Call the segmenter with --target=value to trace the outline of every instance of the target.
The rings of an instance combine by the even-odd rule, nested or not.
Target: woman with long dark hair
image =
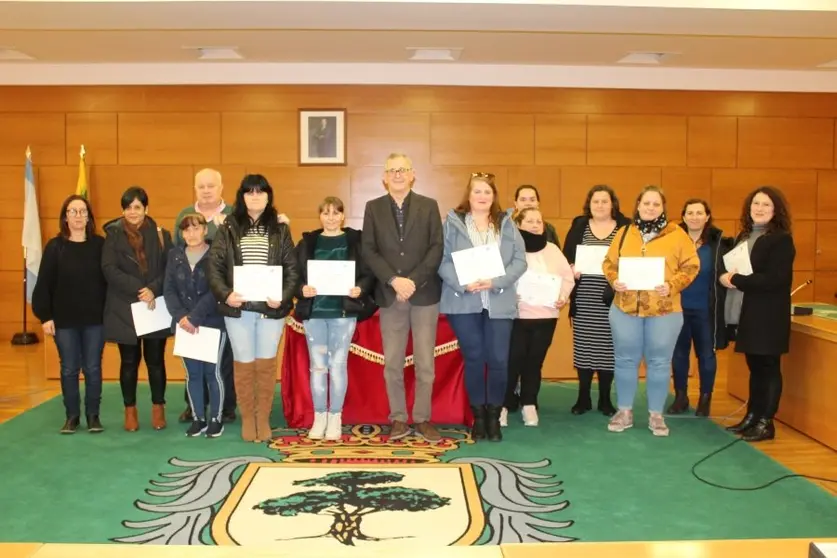
[[[273,189],[265,177],[256,173],[244,177],[237,192],[233,212],[219,228],[210,250],[209,284],[223,315],[233,352],[235,390],[242,421],[241,435],[244,440],[257,442],[271,440],[270,416],[275,396],[278,348],[284,328],[284,319],[292,309],[298,278],[298,268],[289,226],[278,221]],[[234,268],[249,265],[282,266],[282,298],[247,302],[241,293],[235,292]]]
[[[53,337],[59,354],[61,385],[66,417],[60,433],[71,434],[79,428],[81,413],[79,382],[80,370],[85,376],[85,412],[88,431],[95,433],[104,431],[99,416],[102,385],[102,356],[104,344],[103,317],[107,285],[101,269],[101,262],[104,238],[96,233],[94,215],[90,203],[82,196],[72,195],[63,202],[59,216],[59,233],[46,244],[32,298],[32,310],[41,322],[44,334]]]
[[[750,193],[744,201],[740,222],[741,231],[734,242],[736,246],[746,242],[752,269],[752,274],[743,275],[733,268],[722,275],[719,282],[728,289],[725,305],[726,322],[735,326],[735,352],[744,353],[750,373],[747,413],[739,423],[728,428],[747,441],[759,441],[775,438],[773,419],[778,409],[782,391],[781,356],[789,351],[793,265],[796,253],[792,235],[790,210],[781,190],[771,186],[762,186]]]

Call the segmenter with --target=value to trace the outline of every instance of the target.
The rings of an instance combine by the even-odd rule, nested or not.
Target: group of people
[[[287,218],[275,208],[273,188],[261,174],[244,176],[231,207],[223,203],[221,174],[208,168],[195,175],[196,202],[177,217],[174,237],[149,216],[147,192],[132,186],[121,197],[123,216],[104,225],[105,238],[96,234],[92,206],[81,196],[70,196],[61,207],[60,233],[46,244],[32,308],[58,346],[66,420],[61,432],[74,433],[80,425],[79,371],[85,373],[85,414],[90,432],[103,431],[99,416],[102,350],[106,340],[118,344],[126,431],[139,429],[136,398],[139,363],[144,357],[151,391],[151,427],[165,429],[165,343],[179,328],[190,334],[205,326],[222,330],[216,364],[185,358],[188,409],[181,415],[190,436],[218,437],[240,411],[242,439],[255,442],[270,440],[279,343],[290,311],[303,323],[308,346],[314,416],[308,437],[338,441],[342,435],[342,411],[349,379],[347,367],[350,345],[357,323],[379,313],[392,440],[414,434],[432,443],[442,438],[432,419],[436,332],[440,313],[446,317],[458,341],[473,421],[471,436],[498,442],[513,413],[519,410],[525,426],[538,426],[538,399],[542,369],[562,308],[568,305],[573,334],[573,362],[578,374],[578,398],[571,410],[576,415],[592,410],[592,380],[598,375],[598,410],[610,418],[607,430],[618,433],[632,427],[640,364],[645,361],[650,431],[658,437],[670,434],[663,415],[672,375],[676,392],[668,414],[688,411],[687,381],[692,344],[699,364],[700,394],[695,414],[709,417],[717,365],[714,353],[734,339],[750,370],[750,395],[746,417],[730,429],[753,441],[771,438],[782,385],[780,355],[789,350],[790,294],[794,251],[788,206],[778,188],[757,187],[744,202],[738,236],[732,239],[714,226],[707,201],[688,199],[677,222],[668,218],[664,192],[654,185],[643,188],[629,218],[622,213],[616,193],[609,186],[595,185],[587,194],[581,215],[573,220],[562,246],[552,225],[545,222],[535,185],[519,186],[513,208],[503,209],[493,174],[471,173],[460,203],[442,220],[437,201],[412,190],[417,176],[408,155],[392,153],[385,162],[382,180],[387,193],[366,203],[362,231],[346,227],[343,200],[328,196],[318,207],[321,227],[293,242]],[[282,297],[251,302],[235,291],[235,267],[251,265],[282,266]],[[320,295],[308,279],[311,260],[353,261],[355,284],[345,295]],[[454,253],[487,245],[498,251],[505,272],[468,282],[460,280]],[[664,260],[664,281],[652,290],[631,290],[620,279],[620,258],[652,257]],[[138,302],[152,308],[162,296],[172,317],[172,328],[137,337],[130,308]],[[554,302],[534,302],[517,289],[527,272],[561,278]],[[574,269],[581,245],[607,249],[600,273]],[[723,255],[743,242],[748,248],[753,273],[725,268]],[[412,338],[416,388],[411,413],[406,399],[404,369],[409,334]],[[610,399],[615,379],[616,405]]]

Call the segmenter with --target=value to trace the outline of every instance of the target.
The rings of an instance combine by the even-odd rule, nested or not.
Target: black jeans
[[[83,371],[85,383],[85,411],[87,415],[99,415],[102,387],[102,357],[104,345],[104,331],[102,325],[74,328],[56,328],[54,339],[59,353],[62,396],[67,417],[80,417],[80,405],[79,372]]]
[[[158,339],[140,338],[136,345],[118,344],[121,359],[120,372],[120,384],[123,397],[123,402],[126,407],[135,406],[140,361],[144,358],[146,366],[153,404],[165,404],[166,375],[165,360],[165,353],[166,339]]]
[[[226,340],[221,362],[221,373],[224,391],[223,407],[222,411],[225,415],[233,413],[236,408],[236,400],[234,380],[233,354],[230,342],[228,336],[224,336]],[[191,406],[188,393],[188,383],[184,387],[184,400],[188,406]],[[204,383],[204,402],[210,401],[208,386]]]
[[[520,405],[537,405],[537,398],[541,385],[542,369],[548,350],[551,345],[558,320],[554,318],[544,319],[515,319],[512,330],[507,383],[504,407],[509,408],[517,408],[515,391],[519,379],[520,383]]]
[[[781,357],[777,355],[761,355],[745,354],[746,361],[750,371],[749,384],[749,410],[758,418],[773,419],[778,410],[783,384],[781,369]]]

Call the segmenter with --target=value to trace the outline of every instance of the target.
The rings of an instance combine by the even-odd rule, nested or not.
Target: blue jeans
[[[458,314],[446,314],[447,319],[457,338],[464,361],[466,390],[472,406],[490,405],[503,406],[508,376],[508,362],[513,319],[490,319],[486,309],[480,313]]]
[[[59,355],[62,394],[67,417],[80,417],[79,372],[83,371],[85,382],[85,415],[99,415],[102,389],[102,357],[104,345],[104,331],[102,325],[74,328],[56,328],[54,337]]]
[[[315,413],[329,412],[341,414],[345,398],[348,382],[347,364],[350,346],[356,326],[356,318],[315,319],[305,320],[304,325],[309,353],[310,371],[310,385]]]
[[[283,332],[285,323],[285,319],[275,319],[263,318],[257,312],[242,311],[240,318],[225,317],[226,332],[229,337],[233,353],[233,357],[236,362],[245,363],[253,362],[257,359],[270,359],[276,356]]]
[[[702,309],[683,309],[683,325],[676,343],[672,362],[675,389],[685,391],[688,387],[688,374],[690,366],[690,352],[693,343],[698,363],[700,382],[700,394],[709,394],[713,393],[717,367],[717,361],[714,348],[713,329],[709,308]]]
[[[683,323],[683,314],[679,312],[653,317],[639,317],[627,314],[611,304],[609,315],[614,347],[615,367],[614,371],[617,395],[617,404],[620,409],[632,409],[638,384],[639,366],[644,357],[646,365],[646,385],[649,413],[662,413],[667,396],[672,357],[675,344]]]
[[[226,333],[222,330],[217,358],[217,364],[186,358],[182,359],[186,370],[187,394],[193,417],[199,420],[205,421],[206,403],[203,392],[208,388],[210,412],[210,417],[215,418],[218,422],[222,421],[221,411],[225,397],[224,377],[222,373],[223,355],[226,343]]]

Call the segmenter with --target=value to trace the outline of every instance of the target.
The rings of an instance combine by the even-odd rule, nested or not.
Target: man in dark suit
[[[441,439],[439,432],[430,422],[432,393],[435,376],[435,347],[441,292],[441,281],[438,272],[443,253],[442,223],[437,201],[411,191],[416,176],[411,161],[406,155],[392,154],[386,159],[383,181],[388,193],[367,203],[363,222],[362,255],[378,280],[375,292],[375,299],[380,308],[380,322],[385,362],[385,378],[390,409],[391,439],[400,439],[410,434],[404,383],[404,368],[408,335],[412,331],[416,384],[413,414],[415,433],[431,443]]]

